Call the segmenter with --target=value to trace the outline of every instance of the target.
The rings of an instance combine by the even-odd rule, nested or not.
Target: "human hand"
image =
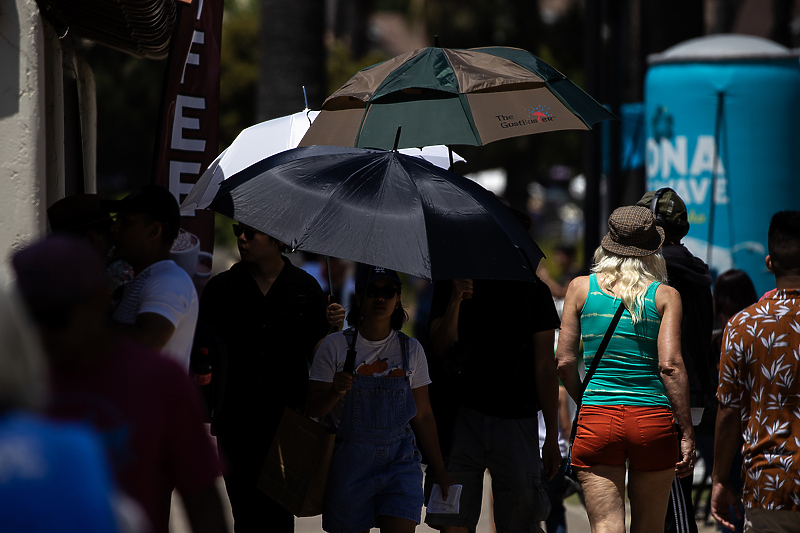
[[[326,317],[333,331],[342,331],[346,313],[344,308],[339,303],[331,303],[331,297],[329,294],[328,299],[328,305],[326,311]]]
[[[693,436],[684,434],[680,441],[681,460],[676,464],[675,471],[676,476],[681,477],[685,477],[692,474],[696,458],[695,451],[695,446]]]
[[[335,372],[333,379],[333,386],[336,393],[340,395],[344,395],[352,387],[354,380],[353,375],[347,372]]]
[[[731,485],[726,483],[714,482],[712,485],[712,489],[710,502],[712,515],[721,525],[730,530],[735,531],[736,529],[731,512],[732,508],[733,514],[737,519],[742,520],[741,511],[738,497]]]
[[[442,493],[442,497],[445,502],[449,496],[449,491],[451,486],[457,484],[456,480],[451,477],[446,471],[441,471],[435,475],[436,483],[440,486]]]
[[[473,291],[473,279],[455,279],[452,283],[452,299],[458,301],[469,299],[472,297]]]
[[[549,482],[558,472],[562,459],[558,443],[557,436],[548,434],[545,439],[541,452],[543,465],[543,475]]]

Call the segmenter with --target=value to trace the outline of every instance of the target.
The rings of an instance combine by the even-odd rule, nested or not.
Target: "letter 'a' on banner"
[[[177,16],[173,33],[163,93],[152,182],[169,189],[180,203],[205,170],[218,155],[218,122],[221,39],[224,0],[181,0],[176,4]],[[214,241],[214,212],[199,209],[194,216],[182,217],[182,228],[199,239],[199,248],[194,238],[182,234],[178,239],[185,241],[182,246],[213,253]],[[182,265],[197,282],[198,278],[207,277],[206,268],[200,265],[201,276],[196,276],[195,265]]]

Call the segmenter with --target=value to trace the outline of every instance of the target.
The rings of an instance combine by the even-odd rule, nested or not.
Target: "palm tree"
[[[325,71],[324,22],[324,0],[261,0],[260,65],[260,78],[258,104],[258,122],[295,112],[303,108],[304,104],[302,87],[306,88],[309,107],[318,109],[326,96]]]

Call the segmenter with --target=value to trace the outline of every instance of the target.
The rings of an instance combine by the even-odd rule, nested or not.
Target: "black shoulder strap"
[[[593,359],[591,367],[587,372],[581,386],[581,393],[576,404],[575,416],[573,420],[572,428],[570,438],[570,446],[576,435],[578,421],[578,417],[582,404],[582,399],[589,382],[590,381],[598,366],[603,354],[624,311],[625,307],[623,302],[620,302],[619,306]]]
[[[590,368],[587,372],[584,380],[581,385],[581,399],[590,381],[598,366],[604,352],[625,309],[624,303],[621,302],[616,312],[594,357]]]
[[[403,360],[403,370],[407,371],[408,369],[410,358],[410,354],[409,337],[401,331],[398,331],[398,336],[402,352]]]

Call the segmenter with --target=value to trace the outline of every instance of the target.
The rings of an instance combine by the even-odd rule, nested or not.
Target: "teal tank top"
[[[641,320],[633,324],[629,310],[625,310],[604,353],[596,371],[587,388],[583,400],[583,405],[618,405],[671,407],[665,388],[659,377],[657,343],[661,320],[655,304],[655,294],[660,282],[653,282],[647,289]],[[589,292],[582,310],[580,320],[586,369],[590,367],[595,354],[621,301],[600,290],[596,274],[591,274]]]

